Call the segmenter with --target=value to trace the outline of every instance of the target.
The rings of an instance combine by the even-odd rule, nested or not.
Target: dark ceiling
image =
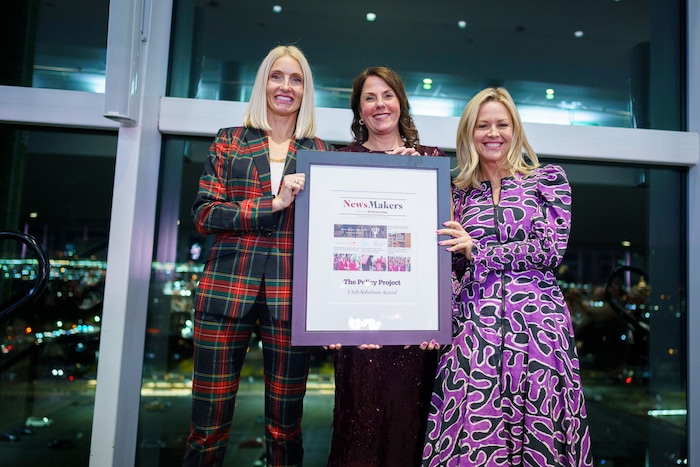
[[[603,84],[627,73],[631,50],[638,44],[650,39],[650,9],[648,0],[493,0],[488,2],[471,0],[343,1],[312,1],[276,2],[283,6],[281,14],[272,13],[273,1],[237,2],[201,0],[196,2],[207,12],[207,29],[210,33],[206,56],[225,56],[226,45],[249,38],[240,55],[258,60],[274,42],[299,42],[311,56],[316,66],[331,67],[352,73],[375,62],[386,62],[393,66],[411,66],[417,71],[481,77],[481,81],[512,79],[526,81],[549,82],[554,75],[562,84],[581,85],[591,80]],[[376,22],[366,22],[366,12],[376,12]],[[465,20],[468,26],[461,30],[457,25],[459,20]],[[575,38],[575,31],[583,31],[583,37]]]
[[[346,1],[312,1],[276,2],[283,7],[278,15],[272,11],[273,1],[238,2],[198,0],[207,32],[203,43],[203,55],[210,64],[232,59],[256,65],[269,49],[278,43],[297,43],[304,49],[315,71],[318,85],[348,87],[356,74],[367,66],[386,65],[400,72],[411,92],[426,75],[435,81],[431,93],[464,100],[486,85],[505,84],[519,102],[546,105],[544,87],[554,86],[557,90],[557,100],[576,101],[598,108],[625,106],[629,95],[629,81],[635,61],[635,47],[651,40],[650,0],[495,0],[487,2],[470,0]],[[375,12],[378,18],[373,22],[365,21],[366,12]],[[468,25],[463,30],[457,26],[461,19]],[[575,37],[575,31],[583,31],[583,37]]]
[[[241,79],[250,79],[260,61],[271,47],[281,43],[295,43],[304,50],[314,70],[318,89],[347,90],[356,74],[367,66],[382,65],[392,67],[402,75],[412,96],[438,97],[455,101],[456,114],[471,95],[486,85],[499,84],[507,86],[519,104],[554,106],[574,102],[601,113],[601,125],[624,126],[628,122],[619,116],[629,111],[630,81],[639,77],[638,45],[650,42],[654,23],[672,0],[493,0],[488,2],[471,0],[322,0],[267,1],[175,0],[175,25],[176,39],[192,45],[192,66],[201,70],[198,82],[211,84],[220,81],[223,64],[233,63],[241,69]],[[37,72],[62,68],[65,72],[103,72],[108,4],[107,0],[43,0],[40,5],[37,44]],[[423,77],[432,77],[434,84],[428,92],[420,87]],[[556,100],[546,101],[544,91],[548,86],[556,89]],[[374,22],[365,21],[368,11],[377,14]],[[280,13],[272,12],[275,3],[283,7]],[[464,29],[458,28],[458,20],[467,22]],[[575,31],[583,31],[583,37],[575,37]]]
[[[253,70],[270,48],[279,43],[296,43],[304,50],[314,70],[317,87],[348,89],[356,73],[371,65],[388,65],[401,73],[412,96],[429,93],[465,100],[486,84],[505,84],[521,104],[545,105],[543,86],[555,86],[560,100],[581,100],[592,106],[616,108],[626,105],[635,47],[650,40],[652,2],[645,0],[495,0],[488,2],[467,0],[349,1],[336,0],[279,2],[283,12],[273,14],[271,1],[177,0],[176,28],[193,19],[196,56],[202,66],[201,80],[217,80],[221,62],[236,61]],[[93,71],[104,73],[104,49],[106,45],[107,1],[43,0],[40,9],[36,70],[40,74],[44,68],[65,67],[65,74]],[[93,162],[78,162],[92,174],[83,180],[71,169],[64,170],[58,161],[43,160],[47,179],[55,176],[63,194],[48,208],[66,227],[92,224],[81,217],[94,217],[97,224],[107,226],[103,217],[111,198],[113,159],[101,157]],[[38,133],[33,148],[42,141],[39,157],[63,154],[103,156],[101,149],[93,152],[83,146],[85,135],[75,139],[79,146]],[[616,198],[630,197],[627,206],[642,206],[645,192],[620,178],[617,189],[613,185],[601,191],[599,185],[576,184],[583,198],[618,190]],[[436,81],[430,93],[415,86],[427,74]],[[193,191],[200,167],[187,168],[188,185]],[[29,194],[25,200],[28,209],[47,203]],[[193,195],[187,192],[180,204],[185,217]],[[585,216],[579,215],[577,234],[587,232]],[[69,192],[91,202],[85,205],[70,200]],[[364,16],[369,10],[377,14],[376,22],[368,23]],[[597,242],[599,236],[583,236],[577,240]],[[109,135],[110,142],[92,147],[108,148],[115,143]],[[467,21],[466,29],[456,27],[459,20]],[[573,35],[577,30],[584,31],[580,39]],[[55,141],[50,146],[42,145],[47,140]],[[68,204],[76,208],[67,213]]]

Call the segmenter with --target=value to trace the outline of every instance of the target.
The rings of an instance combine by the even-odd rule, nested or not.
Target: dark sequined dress
[[[406,349],[402,346],[386,346],[376,350],[364,350],[347,346],[337,351],[335,357],[336,387],[332,442],[328,466],[363,467],[407,467],[420,465],[427,419],[428,409],[437,362],[437,353],[420,350],[416,345]]]

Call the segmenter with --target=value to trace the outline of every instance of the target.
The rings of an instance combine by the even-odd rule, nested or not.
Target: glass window
[[[193,293],[212,239],[196,232],[190,212],[211,140],[169,137],[165,139],[162,172],[163,179],[170,177],[168,183],[162,183],[159,198],[158,238],[152,277],[149,304],[137,457],[137,466],[176,465],[181,462],[189,426],[191,405]],[[243,368],[231,435],[226,456],[230,465],[264,465],[264,447],[262,443],[264,423],[262,368],[262,353],[255,333]],[[319,347],[313,354],[311,371],[304,405],[305,413],[303,421],[305,456],[305,466],[325,465],[330,444],[329,430],[332,418],[334,386],[332,382],[333,368],[330,354]],[[254,464],[262,459],[263,464]]]
[[[50,261],[50,274],[46,289],[34,300],[17,310],[13,315],[0,318],[0,420],[0,438],[0,456],[4,465],[31,466],[46,462],[66,466],[88,465],[106,263],[107,245],[117,139],[116,134],[11,127],[0,125],[0,142],[4,155],[0,160],[0,232],[24,232],[34,237],[47,253]],[[19,249],[3,240],[0,261],[0,287],[14,289],[27,280],[31,282],[36,266],[28,249]]]
[[[318,106],[347,108],[352,79],[367,66],[384,65],[394,69],[404,78],[414,114],[459,116],[468,99],[486,85],[503,85],[512,92],[525,121],[577,125],[681,129],[682,49],[678,32],[683,2],[653,0],[562,3],[542,2],[507,2],[497,8],[485,8],[469,2],[453,2],[439,6],[428,0],[414,0],[396,5],[381,5],[374,2],[348,2],[341,5],[331,2],[302,1],[275,7],[257,2],[215,2],[204,0],[177,0],[173,26],[173,57],[169,96],[247,101],[258,65],[269,49],[281,43],[295,43],[305,51],[314,71]],[[665,98],[649,103],[649,97],[657,86]]]
[[[0,84],[28,86],[42,88],[61,89],[103,93],[105,85],[105,73],[109,0],[93,0],[86,2],[71,0],[56,1],[34,1],[10,2],[3,6],[3,17],[0,21],[2,27],[3,47],[0,53],[3,65],[0,69]]]
[[[684,169],[585,163],[551,160],[564,166],[573,188],[573,227],[568,249],[557,275],[569,302],[576,333],[592,436],[593,452],[597,465],[665,465],[687,458],[685,398],[686,328],[685,291],[678,285],[685,283]],[[142,393],[143,397],[139,438],[138,465],[173,465],[181,461],[188,429],[191,403],[192,297],[211,240],[196,233],[189,213],[210,140],[168,137],[165,144],[163,177],[172,177],[159,196],[159,245],[177,245],[164,252],[159,246],[154,263]],[[254,337],[244,369],[226,458],[249,466],[263,459],[263,394],[261,357]],[[327,351],[316,350],[304,406],[305,466],[325,466],[329,447],[334,388],[332,362]]]
[[[557,5],[543,2],[538,6],[513,1],[501,8],[482,9],[463,1],[439,7],[427,0],[412,0],[398,8],[367,2],[351,2],[345,5],[308,0],[275,7],[257,2],[225,2],[205,0],[175,0],[174,9],[172,63],[169,96],[247,101],[257,67],[267,50],[280,43],[295,43],[305,51],[315,72],[318,106],[346,108],[352,79],[366,66],[385,65],[394,68],[404,78],[415,115],[459,116],[468,98],[486,85],[505,85],[512,93],[526,122],[684,130],[682,75],[684,61],[681,44],[685,2],[660,0],[587,2]],[[24,2],[8,5],[2,18],[3,44],[0,84],[104,93],[109,1],[98,0],[90,2],[64,1]]]
[[[597,465],[665,465],[682,464],[687,457],[686,380],[687,353],[685,349],[687,317],[685,283],[686,259],[684,170],[650,167],[637,167],[563,162],[573,190],[572,232],[567,253],[558,271],[560,284],[566,296],[574,325],[591,430],[592,450]]]

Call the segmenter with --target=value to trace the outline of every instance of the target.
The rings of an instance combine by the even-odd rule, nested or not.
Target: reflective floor
[[[648,411],[685,407],[684,394],[651,393],[647,386],[599,380],[596,375],[589,375],[586,392],[594,455],[597,465],[613,466],[682,465],[681,455],[682,445],[676,454],[668,446],[674,446],[674,440],[685,438],[685,415],[650,416]],[[21,426],[30,409],[34,416],[49,417],[52,422],[49,426],[31,427],[32,434],[17,433],[17,440],[0,442],[0,464],[4,466],[31,467],[50,463],[67,467],[88,465],[94,389],[94,380],[37,381],[30,396],[23,385],[15,385],[5,378],[0,393],[0,404],[3,415],[0,421],[0,433],[11,433]],[[144,385],[141,403],[142,409],[137,466],[175,466],[180,464],[189,421],[190,397],[186,382],[174,380]],[[264,448],[260,438],[263,433],[263,402],[261,381],[254,379],[242,382],[227,457],[227,466],[263,466]],[[306,400],[303,425],[305,445],[305,467],[325,466],[330,442],[333,400],[333,385],[328,374],[311,374]],[[658,452],[654,452],[654,446],[667,446]]]
[[[84,382],[64,382],[60,384],[44,385],[40,383],[36,396],[42,403],[34,405],[34,413],[48,417],[52,422],[50,426],[31,427],[31,434],[18,433],[15,441],[0,442],[0,466],[33,467],[38,465],[87,466],[89,462],[90,434],[94,388]],[[150,466],[175,466],[181,463],[189,422],[190,396],[177,388],[172,391],[162,389],[159,396],[142,396],[142,425],[144,432],[139,447],[137,465]],[[265,450],[260,438],[263,433],[263,410],[262,383],[243,383],[239,397],[225,465],[232,466],[261,466]],[[306,400],[303,426],[305,443],[305,466],[325,466],[330,442],[333,396],[326,383],[318,383],[311,380]],[[0,422],[0,433],[13,432],[22,425],[23,402],[19,396],[15,397],[7,390],[2,390],[2,402],[3,416]]]

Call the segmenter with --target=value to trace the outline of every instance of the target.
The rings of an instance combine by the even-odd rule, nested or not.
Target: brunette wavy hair
[[[353,113],[353,120],[351,126],[351,130],[353,137],[355,143],[364,143],[369,137],[368,131],[366,126],[360,123],[361,118],[360,113],[360,100],[363,86],[367,78],[371,76],[375,76],[385,81],[396,94],[400,103],[399,132],[407,147],[417,147],[419,143],[418,131],[410,114],[410,107],[403,82],[397,73],[386,67],[370,67],[361,72],[354,80],[352,90],[350,101],[350,105]]]

